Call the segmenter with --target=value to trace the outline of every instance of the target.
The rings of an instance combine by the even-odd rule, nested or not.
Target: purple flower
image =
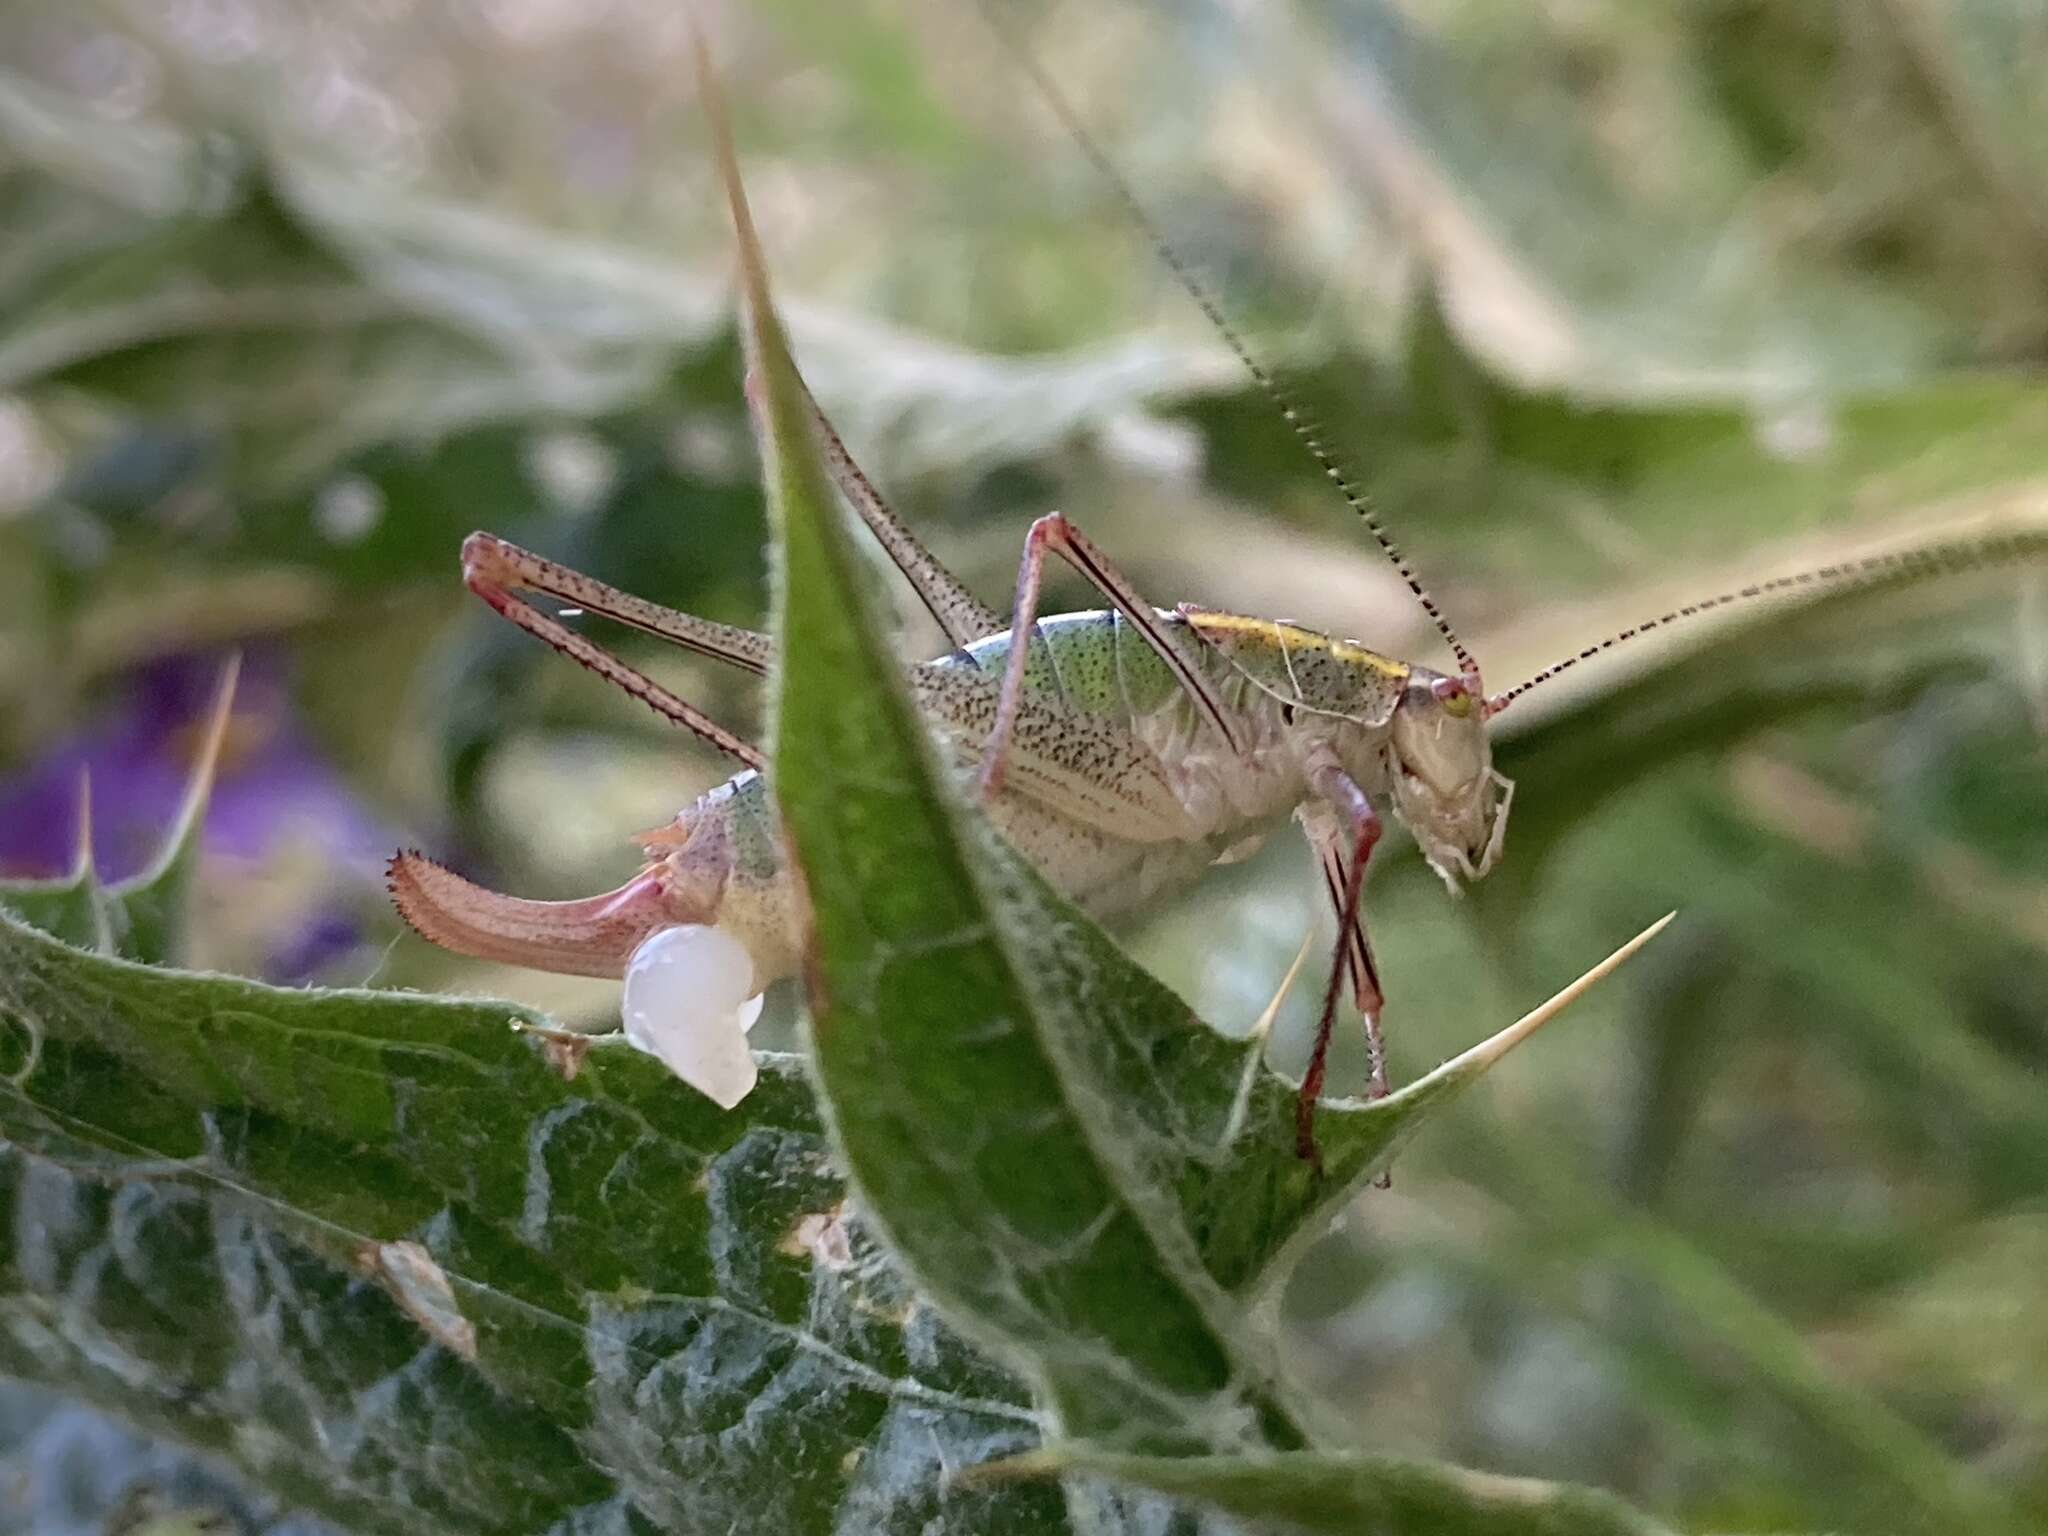
[[[378,889],[384,857],[394,840],[314,746],[293,709],[281,656],[266,651],[245,657],[202,832],[201,882],[234,906],[234,887],[260,880],[257,918],[263,941],[243,957],[272,978],[299,980],[360,943],[359,898]],[[95,724],[59,743],[0,788],[0,877],[61,877],[72,868],[80,815],[89,784],[92,852],[100,879],[116,882],[142,872],[158,852],[181,810],[223,664],[218,656],[183,655],[152,661],[131,674],[124,699]],[[298,876],[278,884],[280,865]]]

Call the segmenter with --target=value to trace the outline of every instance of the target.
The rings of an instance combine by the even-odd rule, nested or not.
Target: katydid
[[[1141,908],[1195,880],[1206,867],[1243,857],[1290,816],[1303,826],[1337,917],[1338,937],[1296,1114],[1299,1153],[1314,1161],[1313,1116],[1345,987],[1366,1023],[1373,1095],[1387,1093],[1380,980],[1361,905],[1362,884],[1387,811],[1405,825],[1447,886],[1484,876],[1501,856],[1513,786],[1492,765],[1487,722],[1533,686],[1634,637],[1714,608],[1775,593],[1868,584],[2048,550],[2048,532],[1921,547],[1767,581],[1679,608],[1588,646],[1501,692],[1487,693],[1478,664],[1380,526],[1370,505],[1156,228],[1050,82],[1026,60],[1041,89],[1186,289],[1401,575],[1456,659],[1453,671],[1436,671],[1291,622],[1147,601],[1083,532],[1056,512],[1031,526],[1008,620],[984,605],[899,521],[814,400],[809,403],[819,447],[837,487],[938,622],[954,649],[907,669],[914,696],[1004,838],[1085,909],[1104,917]],[[400,914],[427,939],[465,955],[563,973],[625,978],[624,1033],[728,1108],[752,1089],[755,1069],[744,1038],[766,988],[800,968],[801,918],[760,750],[529,599],[531,595],[628,626],[761,676],[775,663],[771,637],[665,608],[479,531],[463,545],[464,582],[498,613],[741,762],[745,769],[639,840],[647,862],[620,888],[580,901],[540,902],[489,891],[410,851],[393,858],[389,884]],[[763,271],[730,140],[708,71],[702,85],[743,268]],[[1064,559],[1104,595],[1103,609],[1046,616],[1037,607],[1047,558]]]

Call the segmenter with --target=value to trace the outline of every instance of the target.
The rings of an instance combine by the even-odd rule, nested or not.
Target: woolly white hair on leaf
[[[628,963],[621,1008],[624,1031],[631,1044],[663,1061],[677,1077],[728,1110],[736,1105],[756,1086],[757,1068],[745,1037],[763,1008],[749,953],[736,939],[712,927],[688,924],[659,929],[642,942]]]

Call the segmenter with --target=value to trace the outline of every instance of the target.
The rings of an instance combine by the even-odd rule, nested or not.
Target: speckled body
[[[1330,751],[1368,795],[1382,795],[1392,777],[1388,725],[1405,688],[1438,675],[1296,625],[1189,609],[1157,615],[1168,642],[1199,671],[1230,720],[1237,748],[1228,747],[1142,636],[1112,609],[1042,618],[1026,677],[1031,706],[1020,716],[1001,790],[987,810],[1006,839],[1078,904],[1102,917],[1136,909],[1160,892],[1187,885],[1209,865],[1247,856],[1288,816],[1312,802],[1305,765],[1313,751]],[[672,900],[696,922],[709,918],[748,947],[762,987],[796,969],[797,917],[766,780],[750,770],[711,790],[646,841]],[[1012,637],[1007,631],[910,670],[918,703],[953,748],[963,773],[974,767],[993,720]]]

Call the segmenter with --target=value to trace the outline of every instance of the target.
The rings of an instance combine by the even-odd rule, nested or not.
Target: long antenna
[[[2048,527],[1969,539],[1956,539],[1863,557],[1781,576],[1696,601],[1637,623],[1546,666],[1522,682],[1485,700],[1485,715],[1491,717],[1528,692],[1579,665],[1646,634],[1723,608],[1794,591],[1850,591],[1963,571],[2048,553]]]
[[[1145,208],[1125,178],[1001,10],[1001,0],[979,0],[985,20],[1036,87],[1060,123],[1113,192],[1167,269],[1231,350],[1258,387],[1270,399],[1321,471],[1361,520],[1455,656],[1460,671],[1474,697],[1485,697],[1478,664],[1382,525],[1370,497],[1346,473],[1287,389],[1260,363],[1209,292]]]

